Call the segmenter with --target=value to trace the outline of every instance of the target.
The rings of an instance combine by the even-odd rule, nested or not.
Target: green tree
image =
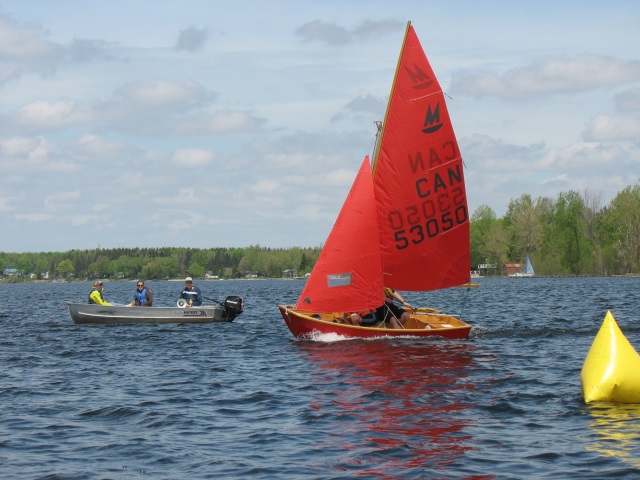
[[[561,192],[555,205],[553,228],[552,230],[553,240],[561,251],[560,260],[561,273],[581,274],[584,270],[583,260],[588,252],[588,244],[585,233],[585,223],[582,213],[584,209],[584,204],[582,199],[578,193],[574,191]]]
[[[142,268],[140,276],[143,278],[151,280],[152,279],[160,280],[161,279],[169,279],[178,276],[180,269],[177,260],[173,255],[169,257],[157,257],[153,259]]]
[[[34,271],[34,266],[32,261],[31,254],[25,254],[27,255],[22,255],[18,262],[17,267],[18,272],[22,276],[28,276]]]
[[[475,266],[481,263],[494,263],[496,259],[492,256],[494,252],[489,252],[488,246],[492,233],[498,222],[494,210],[490,207],[483,204],[478,207],[473,213],[470,220],[471,269],[475,269]]]
[[[200,264],[194,261],[193,261],[189,264],[188,271],[189,275],[196,278],[204,278],[206,272],[204,267]]]
[[[310,262],[308,257],[307,256],[306,252],[303,251],[301,257],[300,263],[298,269],[299,271],[299,275],[303,275],[310,272]]]
[[[38,279],[44,278],[49,273],[51,273],[49,266],[49,264],[44,256],[40,255],[36,255],[36,258],[34,268],[34,272]]]
[[[606,215],[612,234],[612,241],[615,246],[624,273],[640,272],[640,184],[633,187],[629,186],[622,191],[612,200],[609,210]]]
[[[602,204],[602,191],[591,190],[587,189],[583,195],[583,211],[582,213],[585,224],[585,233],[588,241],[591,245],[592,255],[590,271],[602,276],[604,270],[603,266],[602,245],[602,237],[601,220],[603,215]]]
[[[510,221],[510,232],[512,236],[511,251],[511,255],[521,261],[523,261],[526,254],[531,254],[537,250],[542,238],[542,224],[538,206],[543,199],[539,199],[535,205],[531,196],[527,194],[523,194],[517,199],[510,202],[506,216]]]
[[[59,277],[68,278],[71,274],[75,272],[74,264],[68,259],[66,259],[59,262],[56,267],[56,271]]]
[[[108,256],[106,251],[101,251],[99,256],[88,267],[88,273],[87,271],[89,277],[102,278],[111,277],[115,272],[113,269],[113,265]]]
[[[489,262],[495,264],[498,271],[502,272],[502,266],[508,262],[509,242],[509,234],[504,222],[500,220],[492,224],[488,232],[487,241],[485,248],[486,255],[489,260]]]

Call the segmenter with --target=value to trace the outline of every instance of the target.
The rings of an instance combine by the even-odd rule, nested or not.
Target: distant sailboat
[[[508,276],[513,277],[533,277],[535,274],[529,255],[527,253],[526,258],[526,262],[524,271],[520,272],[517,272]]]

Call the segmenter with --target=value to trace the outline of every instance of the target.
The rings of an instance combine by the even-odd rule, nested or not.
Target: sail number
[[[468,219],[468,212],[462,189],[458,187],[451,190],[452,199],[448,193],[443,193],[435,199],[428,199],[416,205],[407,206],[403,212],[399,210],[390,211],[388,215],[389,224],[394,233],[394,238],[396,245],[396,249],[401,250],[406,248],[413,244],[420,244],[427,238],[432,238],[457,226],[465,223]]]

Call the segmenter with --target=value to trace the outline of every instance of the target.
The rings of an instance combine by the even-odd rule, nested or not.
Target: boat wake
[[[329,333],[323,333],[316,331],[314,331],[309,334],[304,336],[303,338],[299,338],[300,340],[317,342],[330,343],[345,341],[350,340],[357,340],[357,338],[344,336],[333,332]]]
[[[333,332],[329,333],[322,333],[314,330],[312,333],[299,337],[293,340],[327,343],[333,343],[345,341],[375,341],[386,340],[411,339],[415,340],[415,336],[407,334],[408,335],[402,335],[390,336],[382,334],[378,336],[368,337],[354,337],[341,335]],[[436,336],[428,337],[429,340],[437,341],[440,337]]]

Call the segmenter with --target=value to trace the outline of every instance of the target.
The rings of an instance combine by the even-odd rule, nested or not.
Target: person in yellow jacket
[[[104,297],[102,292],[104,287],[102,281],[98,280],[93,283],[92,291],[91,291],[88,298],[88,304],[95,304],[111,306],[111,303],[105,301]]]

